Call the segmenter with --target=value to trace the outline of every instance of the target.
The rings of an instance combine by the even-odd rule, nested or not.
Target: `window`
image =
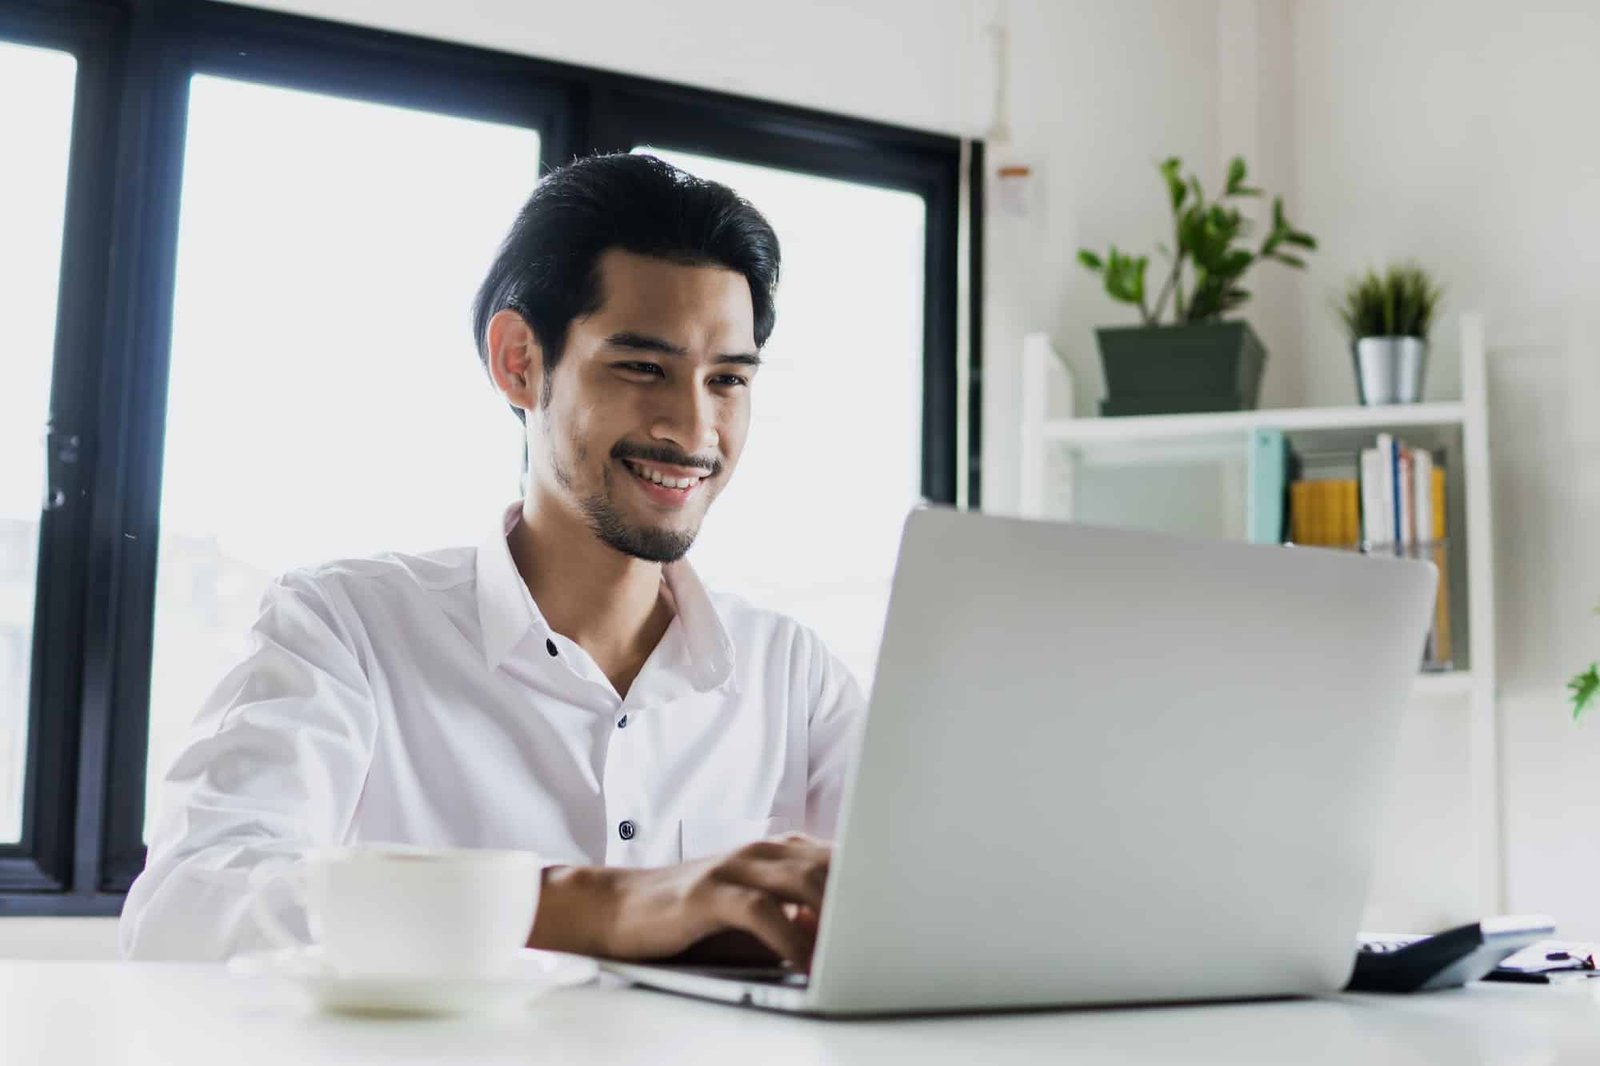
[[[0,107],[0,144],[5,146],[6,163],[0,169],[0,309],[0,410],[0,478],[0,844],[21,841],[30,697],[30,669],[41,507],[45,492],[45,431],[49,406],[77,60],[68,53],[0,41],[0,101],[28,100],[29,107]]]
[[[539,135],[533,130],[201,75],[191,85],[180,218],[163,476],[145,816],[146,831],[153,825],[155,790],[209,689],[246,650],[248,632],[267,581],[288,568],[388,550],[423,551],[479,541],[501,507],[518,496],[523,457],[521,428],[493,389],[473,347],[467,308],[479,279],[538,175]]]
[[[694,174],[732,186],[764,213],[778,234],[783,255],[774,329],[754,391],[751,433],[736,475],[712,507],[691,558],[710,588],[740,593],[754,603],[788,613],[813,627],[867,687],[872,680],[902,523],[921,498],[925,201],[914,193],[661,148],[643,148]]]
[[[0,913],[114,913],[143,862],[150,793],[208,692],[242,651],[266,581],[287,568],[387,550],[420,551],[474,542],[522,488],[522,430],[484,375],[470,336],[470,297],[541,168],[589,152],[655,144],[682,165],[740,188],[771,216],[784,243],[786,270],[746,464],[710,520],[695,560],[713,586],[738,590],[811,623],[868,680],[901,516],[918,497],[954,502],[957,471],[957,236],[962,146],[951,138],[459,45],[230,4],[129,4],[119,0],[0,5],[0,99],[27,99],[27,109],[0,109],[0,302],[0,765]],[[848,467],[829,502],[857,519],[847,527],[816,510],[808,534],[751,556],[750,544],[772,536],[767,490],[823,464]],[[829,421],[877,419],[872,440],[817,436],[812,425],[825,402]],[[784,583],[767,578],[774,552],[805,560]],[[848,239],[856,255],[831,256]]]

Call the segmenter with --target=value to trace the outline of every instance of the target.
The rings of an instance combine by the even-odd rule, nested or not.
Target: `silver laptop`
[[[1267,547],[927,508],[910,514],[903,536],[861,749],[848,783],[811,974],[608,963],[607,968],[641,984],[736,1003],[806,1014],[869,1014],[1268,997],[1336,992],[1348,981],[1402,709],[1418,670],[1437,580],[1433,565],[1312,548]]]

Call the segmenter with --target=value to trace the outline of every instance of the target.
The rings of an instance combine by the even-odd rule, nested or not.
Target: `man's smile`
[[[680,507],[694,496],[708,476],[704,470],[639,460],[623,459],[622,463],[632,475],[632,479],[647,498],[659,504],[672,507]]]

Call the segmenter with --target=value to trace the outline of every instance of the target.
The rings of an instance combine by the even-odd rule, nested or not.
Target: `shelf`
[[[1419,673],[1412,691],[1413,696],[1436,696],[1469,694],[1472,690],[1474,683],[1473,673],[1468,670]]]
[[[1398,405],[1268,409],[1194,414],[1078,418],[1046,420],[1041,427],[1046,440],[1080,446],[1131,444],[1244,434],[1259,427],[1287,430],[1353,430],[1462,425],[1466,417],[1465,404],[1457,402]]]

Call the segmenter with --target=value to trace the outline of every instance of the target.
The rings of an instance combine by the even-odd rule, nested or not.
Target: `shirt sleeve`
[[[866,704],[859,685],[849,668],[814,635],[810,634],[813,647],[813,703],[810,711],[808,777],[806,809],[806,833],[831,841],[835,835],[844,784],[854,760],[866,711]]]
[[[291,866],[311,848],[341,842],[349,829],[372,757],[377,719],[373,696],[352,640],[315,578],[303,570],[278,577],[265,592],[247,656],[221,679],[199,709],[190,738],[158,786],[158,816],[145,868],[128,893],[119,926],[120,948],[129,959],[220,960],[240,951],[270,946],[250,912],[253,874],[257,883],[276,869]],[[281,890],[270,894],[282,923],[305,934],[305,915]]]

